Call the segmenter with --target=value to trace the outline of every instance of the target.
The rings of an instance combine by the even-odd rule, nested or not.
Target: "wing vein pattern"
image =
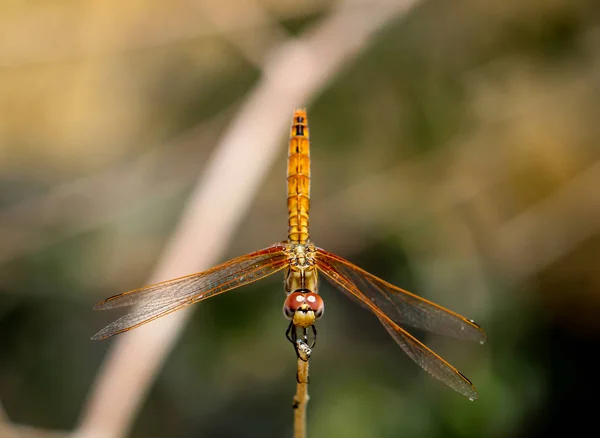
[[[337,255],[323,251],[319,247],[317,257],[325,261],[339,273],[352,282],[366,297],[372,303],[383,310],[395,323],[462,340],[476,341],[482,343],[486,341],[486,335],[482,328],[474,322],[436,304],[391,284],[371,274]]]
[[[133,305],[138,306],[129,313],[118,319],[94,335],[92,339],[103,339],[116,334],[124,332],[187,306],[219,294],[253,282],[271,275],[283,269],[287,264],[287,256],[284,252],[285,246],[281,244],[276,244],[268,248],[235,258],[206,271],[151,285],[111,297],[97,304],[94,309],[109,309]]]
[[[477,398],[476,390],[470,381],[454,367],[397,324],[397,320],[413,322],[413,326],[424,328],[434,327],[441,328],[441,326],[430,321],[437,313],[428,317],[426,325],[421,319],[415,319],[414,315],[419,315],[422,309],[418,309],[414,314],[407,318],[403,318],[398,315],[401,309],[410,308],[412,301],[407,304],[400,301],[400,306],[386,294],[382,294],[382,289],[372,289],[373,278],[385,285],[386,283],[369,274],[342,258],[318,249],[317,256],[317,266],[329,282],[340,290],[346,295],[358,301],[376,315],[390,335],[409,357],[430,374],[463,395],[473,400]],[[390,309],[391,305],[393,311],[389,315],[385,315]]]

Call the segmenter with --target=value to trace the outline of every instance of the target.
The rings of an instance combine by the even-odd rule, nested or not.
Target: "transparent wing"
[[[242,256],[233,259],[206,271],[155,284],[113,296],[97,304],[94,309],[101,310],[134,305],[138,306],[129,313],[118,319],[94,335],[92,339],[96,340],[106,338],[132,329],[187,306],[219,294],[253,282],[271,275],[283,269],[287,264],[287,257],[282,250],[286,247],[282,244],[276,244],[262,250]]]
[[[430,374],[434,377],[440,380],[459,393],[473,400],[478,398],[477,392],[471,381],[459,371],[438,355],[403,329],[388,320],[379,317],[379,319],[388,332],[408,356]]]
[[[337,256],[325,252],[319,249],[317,255],[317,265],[319,269],[331,283],[347,295],[357,300],[376,315],[388,332],[408,356],[420,366],[434,377],[440,380],[456,391],[472,400],[477,398],[476,390],[470,381],[455,368],[396,323],[372,298],[373,291],[367,288],[364,290],[370,290],[369,295],[365,294],[359,287],[370,283],[365,279],[370,277],[382,281]],[[354,279],[366,278],[357,285]],[[364,274],[370,276],[365,278]]]
[[[393,321],[399,325],[405,325],[438,334],[464,340],[476,341],[482,343],[486,341],[486,335],[483,329],[474,322],[456,313],[393,285],[367,272],[346,260],[336,255],[325,251],[319,248],[317,252],[317,258],[323,260],[341,275],[348,279],[373,304],[379,308]]]

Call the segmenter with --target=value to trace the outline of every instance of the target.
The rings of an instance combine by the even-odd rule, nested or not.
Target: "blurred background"
[[[489,334],[484,347],[428,335],[425,342],[461,370],[477,387],[481,398],[473,404],[429,376],[407,358],[373,316],[326,285],[321,286],[327,309],[311,363],[309,435],[325,437],[534,437],[595,427],[593,407],[598,387],[592,354],[600,347],[600,5],[592,0],[456,1],[419,1],[389,21],[308,100],[313,162],[311,226],[312,241],[383,278],[476,320]],[[261,66],[284,41],[299,37],[344,7],[379,7],[379,2],[251,0],[145,2],[55,0],[36,2],[3,0],[0,9],[0,437],[66,436],[77,427],[106,353],[115,341],[91,342],[89,337],[120,314],[92,312],[94,302],[147,282],[211,156],[263,74]],[[271,278],[198,305],[151,387],[127,435],[133,437],[225,437],[291,436],[291,402],[295,387],[296,356],[284,336],[287,323],[280,312],[284,297],[279,274]],[[280,149],[219,261],[286,239],[285,174],[286,135],[279,129]]]

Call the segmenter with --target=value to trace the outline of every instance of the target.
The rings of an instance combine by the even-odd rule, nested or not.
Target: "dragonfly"
[[[308,121],[305,109],[295,109],[290,133],[287,166],[287,189],[288,231],[287,240],[248,254],[237,257],[205,271],[147,286],[107,298],[96,305],[95,309],[103,310],[135,305],[132,310],[95,334],[92,339],[104,339],[130,330],[191,305],[270,276],[283,271],[286,297],[283,306],[283,314],[290,321],[286,333],[288,340],[295,344],[306,346],[309,336],[313,347],[317,336],[315,322],[324,315],[324,302],[319,293],[319,281],[321,277],[374,314],[394,340],[409,357],[430,374],[461,394],[472,400],[477,399],[477,392],[471,381],[445,360],[407,331],[406,326],[459,339],[485,343],[486,337],[484,330],[473,321],[421,297],[382,280],[341,257],[316,246],[309,238],[310,176],[310,145]]]

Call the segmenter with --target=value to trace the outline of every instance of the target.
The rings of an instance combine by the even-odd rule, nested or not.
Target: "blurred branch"
[[[207,121],[202,122],[169,143],[156,147],[139,157],[132,163],[127,163],[90,176],[55,187],[48,193],[31,198],[0,211],[0,236],[3,243],[0,249],[0,264],[13,259],[36,252],[70,237],[93,229],[113,221],[115,217],[137,208],[158,198],[171,196],[193,182],[193,178],[198,172],[198,163],[205,161],[191,156],[188,146],[208,143],[213,140],[229,116],[230,110],[226,110]],[[161,179],[156,177],[156,167],[160,166]],[[199,153],[203,148],[195,148]],[[53,229],[49,234],[46,229]]]
[[[240,222],[261,180],[273,161],[279,149],[279,139],[287,127],[292,109],[311,100],[347,62],[365,46],[376,31],[410,7],[415,2],[394,0],[386,2],[371,3],[363,8],[342,7],[298,40],[285,42],[272,53],[263,69],[264,75],[250,95],[217,148],[200,180],[179,225],[150,280],[154,282],[174,277],[208,267],[216,261],[226,246],[234,229]],[[113,345],[99,373],[75,435],[86,437],[120,437],[126,434],[140,405],[164,358],[171,348],[189,315],[189,310],[183,310],[120,337]]]

